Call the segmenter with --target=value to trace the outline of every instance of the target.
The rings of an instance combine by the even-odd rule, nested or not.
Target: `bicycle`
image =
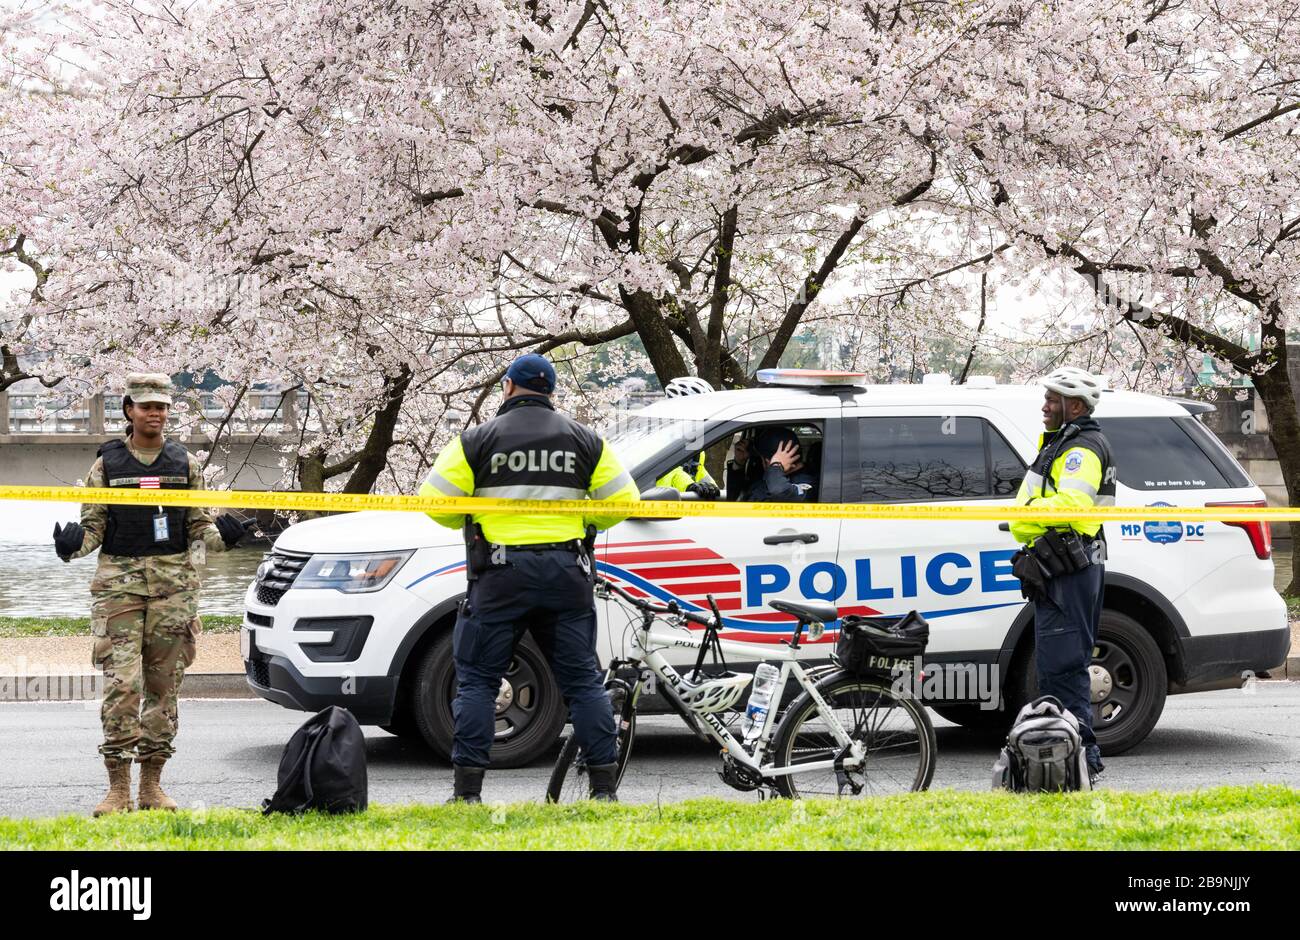
[[[708,675],[703,662],[710,649],[718,662],[726,651],[752,655],[752,646],[718,638],[722,618],[710,594],[711,617],[673,603],[658,604],[636,597],[603,577],[597,579],[596,594],[603,599],[615,598],[638,611],[642,622],[631,633],[632,658],[611,660],[604,681],[617,722],[617,780],[622,781],[635,739],[638,700],[649,683],[655,680],[672,709],[697,733],[721,746],[721,780],[739,791],[764,791],[790,798],[820,795],[842,797],[925,790],[935,770],[936,735],[925,708],[912,696],[895,692],[888,674],[852,674],[834,666],[807,669],[799,661],[803,634],[813,643],[824,634],[824,624],[839,617],[833,604],[773,598],[768,605],[797,618],[792,636],[776,654],[781,663],[770,706],[739,740],[720,716],[732,710],[751,677],[743,674]],[[562,747],[548,785],[547,802],[568,802],[587,798],[587,768],[572,734]],[[662,653],[667,648],[700,650],[695,668],[683,676]],[[792,677],[802,690],[777,720],[783,693]],[[661,617],[674,629],[670,632],[653,629]],[[691,633],[688,624],[703,626],[703,635]]]

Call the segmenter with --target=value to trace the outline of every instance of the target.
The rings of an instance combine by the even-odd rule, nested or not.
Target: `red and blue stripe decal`
[[[708,595],[713,594],[723,619],[723,634],[726,639],[743,642],[776,643],[790,633],[795,618],[789,614],[768,609],[744,612],[740,569],[722,555],[689,539],[610,543],[596,552],[596,569],[635,596],[653,599],[661,603],[675,602],[686,611],[709,612]],[[1021,601],[921,611],[924,618],[933,619],[1019,605]],[[409,589],[428,579],[463,572],[466,562],[462,560],[427,573],[406,585]],[[874,616],[887,613],[865,605],[839,606],[840,615]],[[818,643],[834,643],[838,632],[838,620],[826,625],[827,633]],[[693,623],[688,625],[693,630],[703,629]]]
[[[650,598],[662,603],[674,601],[685,610],[709,612],[707,594],[713,593],[723,620],[723,634],[726,639],[744,642],[777,643],[789,633],[796,618],[783,612],[768,610],[741,613],[743,606],[740,570],[721,555],[688,539],[642,542],[612,543],[597,552],[597,570],[636,596]],[[924,618],[931,619],[1019,605],[1013,602],[923,611]],[[840,615],[875,616],[885,612],[863,605],[839,606]],[[818,643],[835,643],[839,620],[826,624],[827,633]],[[691,630],[702,630],[699,626],[690,623]]]

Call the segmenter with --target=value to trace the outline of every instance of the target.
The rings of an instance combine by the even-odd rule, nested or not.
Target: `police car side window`
[[[1230,481],[1205,450],[1213,443],[1196,440],[1199,432],[1212,433],[1201,427],[1184,429],[1195,418],[1152,417],[1119,417],[1099,419],[1102,431],[1110,445],[1119,483],[1137,490],[1212,489],[1249,485],[1249,480],[1234,466]]]
[[[859,417],[858,438],[861,489],[859,502],[912,502],[1014,495],[1024,472],[1023,464],[998,433],[981,418],[946,416]]]
[[[998,497],[1015,497],[1026,472],[1025,464],[997,430],[987,423],[981,420],[984,426],[988,446],[991,496]]]

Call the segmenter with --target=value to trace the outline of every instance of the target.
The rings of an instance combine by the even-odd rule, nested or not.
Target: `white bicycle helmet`
[[[669,397],[683,397],[696,394],[704,394],[714,391],[713,387],[704,379],[693,376],[686,376],[672,379],[665,388],[665,394]]]
[[[1087,403],[1090,411],[1094,410],[1100,401],[1102,391],[1106,385],[1104,377],[1093,375],[1084,370],[1073,367],[1060,367],[1041,380],[1044,387],[1065,397],[1082,399]]]
[[[692,681],[689,674],[694,670],[688,670],[682,677],[682,685],[677,690],[683,704],[695,712],[704,713],[713,713],[728,710],[735,705],[746,687],[752,679],[751,675],[728,672],[718,676],[701,676],[698,681]]]

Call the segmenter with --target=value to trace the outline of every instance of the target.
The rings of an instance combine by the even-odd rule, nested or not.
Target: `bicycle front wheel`
[[[580,751],[576,735],[571,733],[562,746],[548,784],[546,803],[572,803],[589,798],[589,779],[585,757]],[[636,713],[630,702],[630,692],[623,682],[614,679],[608,687],[616,722],[617,740],[617,780],[620,785],[629,759],[636,729]]]
[[[781,795],[792,798],[810,797],[873,796],[927,789],[934,775],[936,744],[934,729],[923,706],[915,699],[894,694],[886,680],[858,678],[839,671],[820,682],[817,689],[845,731],[865,748],[864,758],[860,766],[837,773],[833,768],[777,776],[773,779]],[[824,714],[806,691],[790,707],[778,727],[773,748],[773,765],[779,769],[834,759],[841,749]]]

